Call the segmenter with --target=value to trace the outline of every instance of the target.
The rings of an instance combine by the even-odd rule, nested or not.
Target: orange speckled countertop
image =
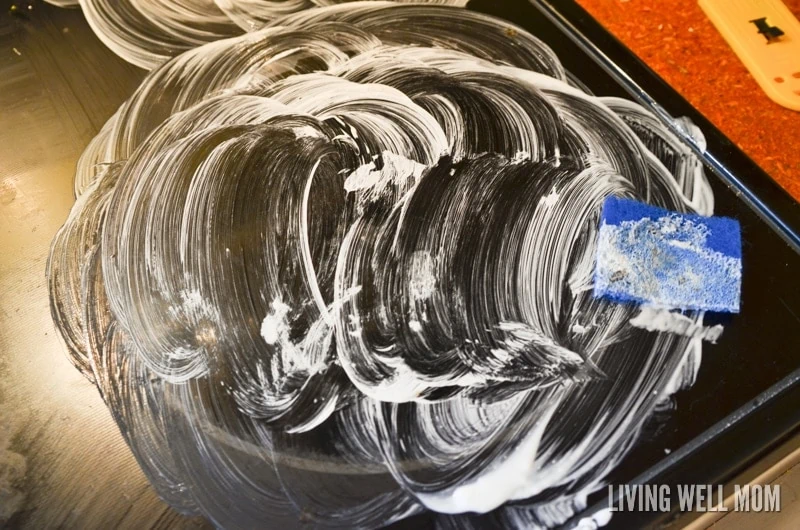
[[[669,83],[768,173],[796,199],[800,201],[800,113],[780,106],[768,98],[698,5],[696,0],[577,0],[587,11]],[[800,0],[783,0],[791,11],[800,18]]]

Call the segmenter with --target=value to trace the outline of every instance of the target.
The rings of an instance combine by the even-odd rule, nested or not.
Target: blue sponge
[[[604,203],[601,216],[594,283],[594,296],[621,302],[632,302],[671,309],[698,310],[739,313],[742,268],[741,253],[741,233],[739,223],[734,219],[677,213],[629,199],[610,197]]]

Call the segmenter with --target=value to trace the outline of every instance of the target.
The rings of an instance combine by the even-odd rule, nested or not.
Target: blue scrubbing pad
[[[604,202],[600,223],[594,284],[594,296],[621,302],[631,302],[673,309],[698,310],[738,313],[740,305],[742,265],[741,254],[741,233],[739,223],[734,219],[677,213],[629,199],[610,197]]]

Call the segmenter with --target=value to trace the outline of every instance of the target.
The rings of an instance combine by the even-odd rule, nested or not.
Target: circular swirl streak
[[[591,297],[599,206],[608,195],[632,197],[675,210],[712,214],[713,198],[699,161],[650,114],[629,101],[591,96],[575,86],[550,50],[532,35],[496,19],[463,10],[369,3],[343,5],[288,16],[256,32],[193,49],[156,68],[86,149],[76,176],[77,203],[53,244],[48,268],[53,314],[75,365],[96,383],[146,474],[164,498],[183,511],[202,514],[220,526],[248,528],[269,521],[290,526],[377,527],[431,509],[443,528],[491,524],[550,527],[577,512],[629,450],[650,414],[691,378],[701,352],[696,340],[631,327],[632,308]]]
[[[111,50],[126,61],[147,70],[151,70],[168,59],[197,46],[254,31],[283,16],[317,7],[334,6],[355,0],[44,0],[48,3],[62,7],[80,6],[91,28],[102,42]],[[470,0],[392,0],[398,3],[426,4],[464,7]]]

